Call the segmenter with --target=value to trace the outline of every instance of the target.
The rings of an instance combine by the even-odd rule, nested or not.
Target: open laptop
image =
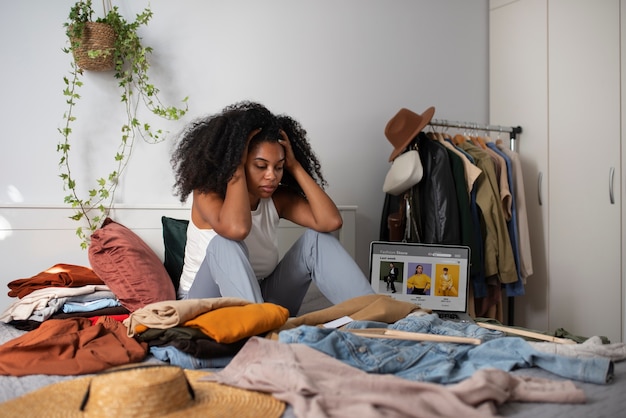
[[[412,302],[426,309],[430,309],[444,319],[474,322],[467,312],[470,263],[470,247],[460,246],[414,243],[373,241],[370,245],[370,279],[372,288],[379,294],[388,294],[398,300]],[[392,282],[388,279],[392,266],[397,268],[397,279]]]

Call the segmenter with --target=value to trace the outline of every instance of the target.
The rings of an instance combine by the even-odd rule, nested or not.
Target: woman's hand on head
[[[257,128],[257,129],[252,130],[249,134],[246,140],[246,144],[245,144],[243,152],[241,161],[241,165],[245,165],[247,159],[250,141],[262,130],[261,128]]]
[[[261,128],[258,128],[251,131],[248,135],[242,154],[239,165],[236,168],[235,172],[232,177],[227,184],[227,188],[231,184],[238,182],[241,178],[245,179],[245,166],[248,156],[249,144],[252,138],[258,134],[261,130]]]
[[[281,129],[279,132],[281,137],[278,141],[283,147],[285,151],[285,165],[287,170],[291,170],[298,162],[293,151],[290,141],[285,131]]]

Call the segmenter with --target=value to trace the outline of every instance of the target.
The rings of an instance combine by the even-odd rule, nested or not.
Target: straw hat
[[[420,115],[408,109],[404,108],[400,109],[396,115],[388,122],[385,128],[385,135],[390,143],[395,147],[389,158],[390,162],[394,160],[399,154],[401,154],[410,143],[425,126],[430,122],[435,112],[435,108],[431,106]]]
[[[184,370],[176,366],[152,364],[111,369],[97,375],[55,383],[0,405],[0,417],[32,417],[157,417],[280,417],[284,412],[285,404],[268,394],[236,388],[213,382],[197,380],[210,373],[194,370]]]

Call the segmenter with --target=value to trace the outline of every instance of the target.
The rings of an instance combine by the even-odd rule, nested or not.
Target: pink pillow
[[[96,230],[92,235],[88,253],[90,263],[93,270],[118,298],[121,304],[131,312],[151,303],[176,299],[174,286],[163,264],[156,254],[142,239],[129,229],[107,217],[100,229]]]

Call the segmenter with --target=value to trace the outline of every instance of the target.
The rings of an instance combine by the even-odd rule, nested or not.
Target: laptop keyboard
[[[458,320],[461,318],[455,313],[438,313],[439,318],[445,320]]]

